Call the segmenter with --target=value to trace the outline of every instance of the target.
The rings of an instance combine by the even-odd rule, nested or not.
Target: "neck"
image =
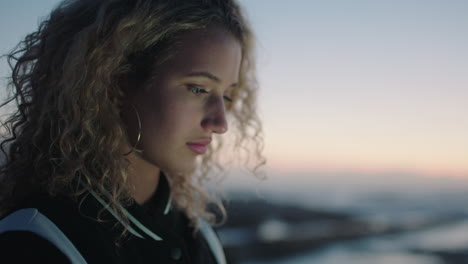
[[[139,204],[142,205],[147,201],[153,196],[157,189],[160,175],[160,169],[153,164],[143,159],[139,154],[133,152],[127,156],[130,163],[128,174],[128,181],[130,188],[132,198]]]

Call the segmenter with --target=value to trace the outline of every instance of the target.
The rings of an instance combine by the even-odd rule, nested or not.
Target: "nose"
[[[207,132],[221,134],[225,133],[228,129],[224,100],[223,96],[217,96],[208,101],[206,109],[206,113],[201,123],[202,128]]]

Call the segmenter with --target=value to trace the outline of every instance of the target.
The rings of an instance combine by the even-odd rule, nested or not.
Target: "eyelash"
[[[190,86],[189,89],[193,94],[198,95],[203,94],[201,93],[205,94],[209,93],[208,91],[204,89],[199,87],[200,86]],[[233,101],[232,98],[231,98],[227,96],[223,96],[223,97],[226,101],[231,102]]]

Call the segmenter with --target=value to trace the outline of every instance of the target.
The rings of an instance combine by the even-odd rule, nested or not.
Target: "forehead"
[[[233,35],[221,28],[212,26],[201,30],[195,30],[182,33],[173,57],[163,64],[160,70],[167,73],[176,74],[187,74],[191,72],[209,72],[224,79],[231,79],[228,81],[237,81],[242,55],[241,47],[239,42]]]

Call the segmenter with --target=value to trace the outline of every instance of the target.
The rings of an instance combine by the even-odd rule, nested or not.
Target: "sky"
[[[468,1],[402,0],[326,0],[300,0],[288,1],[288,5],[278,0],[243,0],[258,36],[260,59],[259,71],[262,88],[260,104],[265,123],[267,153],[272,166],[286,170],[361,170],[370,172],[403,171],[434,175],[468,176],[468,69],[468,15]]]
[[[468,177],[468,15],[468,0],[292,0],[287,2],[280,0],[241,0],[257,36],[258,72],[260,86],[259,109],[264,125],[266,147],[265,152],[268,161],[267,170],[285,173],[289,172],[303,175],[309,173],[339,171],[373,173],[388,176],[390,172],[442,177]],[[38,21],[47,15],[58,0],[0,0],[0,53],[5,54],[25,35],[37,28]],[[4,77],[9,72],[3,59],[0,65],[0,76]]]

